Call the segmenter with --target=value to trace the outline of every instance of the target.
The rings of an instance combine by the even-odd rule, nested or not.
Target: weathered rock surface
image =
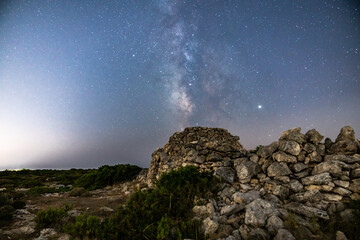
[[[232,135],[224,129],[195,127],[186,129],[180,133],[175,133],[164,147],[155,151],[152,156],[151,165],[147,175],[147,182],[151,185],[162,173],[188,165],[196,166],[202,171],[212,171],[214,175],[222,179],[220,189],[215,197],[203,205],[194,207],[193,211],[196,218],[202,220],[203,224],[202,229],[209,239],[295,239],[291,229],[287,229],[286,223],[289,213],[296,222],[300,239],[319,239],[328,233],[322,233],[318,222],[310,222],[306,219],[319,219],[328,220],[334,217],[335,213],[350,222],[354,217],[347,207],[350,199],[360,199],[360,144],[355,138],[354,130],[350,127],[343,127],[334,143],[328,138],[322,143],[324,137],[314,129],[302,134],[300,128],[294,128],[283,132],[279,140],[261,148],[255,153],[248,153],[239,142],[239,138]],[[337,233],[332,239],[346,239],[341,233]],[[315,235],[314,228],[320,229]]]

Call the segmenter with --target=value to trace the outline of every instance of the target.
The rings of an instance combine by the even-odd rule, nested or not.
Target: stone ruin
[[[158,179],[162,173],[184,166],[191,165],[198,167],[202,171],[211,171],[222,180],[221,188],[214,199],[206,199],[207,203],[201,206],[195,206],[193,210],[196,218],[203,220],[203,230],[209,239],[224,239],[228,240],[247,239],[295,239],[294,235],[302,239],[316,239],[320,238],[347,239],[343,232],[338,231],[335,236],[328,236],[326,232],[322,232],[318,223],[308,219],[318,219],[329,220],[337,214],[341,216],[344,221],[352,221],[352,210],[347,207],[350,200],[360,200],[360,139],[356,140],[354,131],[351,127],[347,126],[342,128],[334,143],[328,137],[322,142],[324,137],[314,129],[302,134],[300,128],[294,128],[283,132],[279,140],[261,148],[256,152],[250,152],[243,148],[239,141],[239,137],[231,135],[227,130],[218,128],[195,127],[187,128],[182,132],[175,133],[164,147],[156,150],[152,155],[151,165],[148,171],[146,181],[149,186],[153,186],[154,180]],[[285,224],[290,214],[298,229],[296,233],[289,231]]]

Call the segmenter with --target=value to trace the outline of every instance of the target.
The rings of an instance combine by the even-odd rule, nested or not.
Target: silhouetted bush
[[[101,167],[96,170],[93,170],[85,174],[75,181],[75,186],[84,188],[90,190],[106,187],[104,186],[110,186],[116,183],[127,181],[134,179],[139,173],[142,169],[137,166],[127,164],[125,165],[119,165],[111,166],[105,165]]]

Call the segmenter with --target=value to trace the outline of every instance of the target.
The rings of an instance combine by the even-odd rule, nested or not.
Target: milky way
[[[145,167],[149,165],[151,153],[166,143],[170,135],[189,126],[205,126],[226,128],[234,135],[240,136],[240,142],[249,149],[275,141],[285,129],[300,126],[305,131],[315,128],[324,135],[334,139],[342,126],[351,125],[359,138],[360,128],[360,27],[359,4],[354,1],[212,1],[172,1],[168,0],[150,1],[37,1],[15,0],[0,3],[0,168],[46,168],[97,167],[104,164],[131,163]]]

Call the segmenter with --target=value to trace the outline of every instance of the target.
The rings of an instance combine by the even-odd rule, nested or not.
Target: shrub
[[[34,179],[28,179],[30,180],[26,180],[21,183],[20,187],[26,188],[30,188],[44,186],[44,184],[42,180]]]
[[[68,224],[63,227],[64,231],[74,237],[81,238],[79,239],[83,239],[86,237],[91,238],[89,239],[99,238],[101,235],[102,230],[100,218],[99,218],[95,216],[88,216],[84,214],[82,215],[77,216],[75,222],[72,224]]]
[[[141,168],[137,166],[127,164],[125,165],[119,165],[111,166],[105,165],[96,170],[93,170],[85,174],[75,181],[75,186],[84,188],[90,190],[106,187],[104,186],[110,186],[116,183],[127,181],[134,179],[138,174],[141,170]]]
[[[59,229],[59,224],[63,217],[67,216],[67,210],[63,208],[55,209],[50,208],[46,210],[41,210],[38,212],[37,212],[35,221],[36,221],[38,229],[39,228],[55,228]]]

